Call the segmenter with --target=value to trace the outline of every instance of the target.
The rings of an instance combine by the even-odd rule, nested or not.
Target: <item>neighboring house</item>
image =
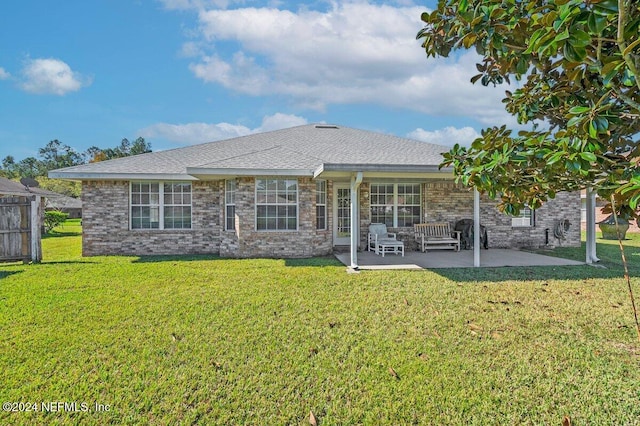
[[[82,203],[80,199],[71,197],[53,192],[47,191],[50,194],[45,194],[46,198],[45,210],[54,210],[69,214],[69,219],[77,219],[82,217]]]
[[[365,248],[368,225],[373,222],[383,222],[414,250],[413,224],[436,221],[454,222],[474,215],[473,191],[456,184],[451,169],[440,170],[441,154],[450,148],[377,133],[332,125],[313,124],[198,145],[55,170],[49,177],[82,180],[83,230],[83,255],[128,254],[218,254],[224,257],[305,257],[327,255],[338,245]],[[562,193],[537,211],[525,210],[519,218],[508,217],[497,210],[495,201],[481,197],[480,222],[488,228],[489,247],[531,247],[563,245],[580,246],[580,193]],[[573,224],[562,241],[555,238],[553,231],[563,219]]]
[[[22,184],[0,176],[0,197],[17,196],[28,196],[32,195],[26,187]]]
[[[13,181],[6,178],[0,177],[0,197],[15,196],[32,196],[37,195],[42,197],[43,206],[44,210],[57,210],[69,214],[69,218],[81,218],[82,210],[82,205],[81,200],[38,187],[25,187],[22,183]]]
[[[603,213],[602,208],[607,204],[606,201],[596,196],[596,201],[595,222],[597,223],[602,221],[606,219],[610,216],[610,213]],[[581,193],[581,229],[586,231],[587,223],[587,211],[586,192],[584,189]],[[627,232],[636,233],[640,233],[640,227],[636,222],[636,220],[629,220],[629,228]]]

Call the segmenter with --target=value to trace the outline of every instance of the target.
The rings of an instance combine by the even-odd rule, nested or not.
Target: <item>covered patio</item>
[[[363,207],[359,197],[360,187],[364,179],[364,171],[351,171],[349,209],[343,209],[350,213],[349,238],[349,253],[339,253],[335,256],[344,264],[353,270],[368,269],[424,269],[478,267],[543,266],[564,266],[593,264],[599,261],[596,253],[595,230],[595,194],[590,187],[586,190],[586,205],[587,220],[586,231],[586,250],[584,262],[565,259],[513,249],[494,248],[490,250],[481,250],[481,196],[477,188],[473,189],[473,235],[472,249],[453,253],[430,252],[426,253],[406,251],[404,257],[398,255],[383,257],[368,251],[359,252],[360,246],[360,211]],[[441,175],[452,171],[443,169],[438,171]],[[397,176],[403,173],[398,166]],[[547,226],[547,233],[552,227]],[[365,194],[365,200],[370,197]],[[361,170],[367,169],[360,166]]]
[[[366,251],[358,253],[358,270],[419,269],[460,268],[474,267],[474,250],[462,250],[458,252],[446,250],[437,250],[424,253],[417,251],[407,251],[404,256],[388,254],[383,257],[372,252]],[[585,265],[585,262],[576,261],[529,252],[510,249],[490,249],[480,251],[481,262],[480,267],[546,266],[568,266]],[[350,253],[337,253],[336,258],[349,267],[351,263]]]

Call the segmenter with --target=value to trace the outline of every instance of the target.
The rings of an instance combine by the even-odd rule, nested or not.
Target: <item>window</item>
[[[164,229],[191,229],[191,184],[187,183],[164,183],[163,187],[164,199]]]
[[[160,229],[160,206],[159,183],[131,183],[131,229]]]
[[[236,180],[226,180],[225,193],[225,229],[229,231],[235,230],[235,204],[236,184]]]
[[[326,186],[326,181],[322,180],[318,180],[316,183],[316,230],[326,230],[327,226],[326,219],[327,219]]]
[[[130,186],[130,213],[131,229],[191,229],[191,183],[132,182]]]
[[[421,193],[419,184],[397,184],[397,227],[410,227],[421,222]]]
[[[298,195],[297,180],[287,179],[256,179],[256,230],[297,230]]]
[[[383,223],[390,227],[394,227],[394,185],[392,184],[385,185],[379,184],[372,184],[370,193],[371,211],[371,223]]]
[[[521,209],[520,214],[511,218],[512,227],[530,227],[534,226],[535,214],[533,210],[527,206]]]
[[[383,223],[390,227],[409,227],[420,222],[421,214],[421,193],[420,184],[371,184],[370,196],[371,210],[371,223]]]

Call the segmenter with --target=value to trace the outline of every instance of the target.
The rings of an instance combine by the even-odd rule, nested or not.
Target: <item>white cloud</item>
[[[275,114],[270,116],[265,116],[262,121],[262,125],[256,129],[251,133],[257,133],[276,130],[292,127],[308,124],[307,119],[298,116],[280,113]]]
[[[29,59],[26,63],[22,71],[22,79],[21,87],[28,92],[38,94],[48,94],[63,95],[70,92],[77,91],[84,86],[91,85],[91,79],[84,77],[76,72],[72,71],[69,65],[59,59],[49,58],[47,59]]]
[[[419,18],[425,7],[380,5],[363,2],[333,2],[329,11],[317,11],[304,8],[294,11],[265,8],[243,8],[228,10],[199,8],[200,51],[190,50],[199,57],[190,64],[191,71],[200,79],[252,96],[286,95],[300,106],[322,110],[329,104],[373,104],[413,110],[434,115],[463,116],[475,118],[485,124],[503,124],[508,117],[501,102],[505,89],[473,85],[468,81],[476,72],[475,64],[477,59],[476,53],[467,53],[456,58],[427,58],[415,36],[422,24]],[[236,46],[235,51],[229,52],[229,46]]]
[[[4,69],[5,68],[0,67],[0,80],[5,80],[10,78],[11,76],[11,74]]]
[[[189,58],[196,57],[203,54],[203,53],[198,43],[191,41],[192,42],[187,42],[183,44],[181,49],[179,53],[181,57]]]
[[[156,123],[139,131],[138,134],[145,138],[149,138],[158,137],[183,144],[188,145],[220,140],[247,135],[251,133],[250,129],[244,126],[225,123],[212,124],[206,123],[192,123],[180,124]]]
[[[147,138],[159,137],[171,141],[189,145],[226,139],[248,135],[249,134],[281,129],[301,125],[307,124],[307,120],[301,117],[279,113],[273,115],[264,117],[261,126],[254,129],[241,125],[235,125],[227,123],[219,123],[215,124],[203,123],[170,124],[166,123],[160,123],[154,124],[139,131],[140,136]]]
[[[470,146],[473,141],[481,135],[474,129],[470,127],[459,128],[451,127],[447,127],[440,130],[430,131],[419,128],[407,135],[409,138],[430,143],[448,146],[452,146],[457,143],[463,146]]]

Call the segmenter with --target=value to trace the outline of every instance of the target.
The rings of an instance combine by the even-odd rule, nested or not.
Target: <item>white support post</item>
[[[350,267],[353,269],[358,269],[357,253],[359,237],[358,202],[358,190],[363,178],[363,173],[358,171],[356,175],[352,176],[350,188],[350,251],[351,263]]]
[[[474,250],[474,267],[480,267],[480,195],[477,189],[474,186]]]
[[[592,188],[587,188],[586,195],[586,263],[591,264],[599,261],[596,251],[596,238],[595,221],[596,209],[595,192],[593,192]]]

